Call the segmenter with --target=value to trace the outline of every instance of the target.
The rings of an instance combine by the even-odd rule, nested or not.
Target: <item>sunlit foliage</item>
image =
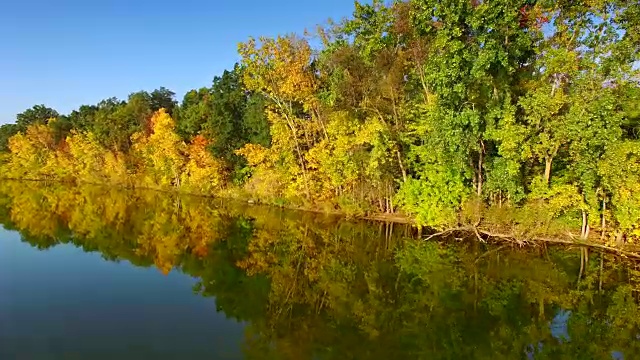
[[[180,176],[185,160],[183,155],[186,146],[175,132],[175,124],[173,120],[164,110],[160,110],[150,119],[150,134],[140,133],[134,134],[132,138],[134,156],[140,160],[138,164],[139,168],[140,181],[146,186],[152,187],[156,186],[162,189],[166,189],[171,187],[180,185]]]

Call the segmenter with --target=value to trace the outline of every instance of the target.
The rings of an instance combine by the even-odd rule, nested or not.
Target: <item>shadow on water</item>
[[[40,250],[70,243],[86,252],[98,253],[107,261],[127,261],[138,267],[157,268],[161,273],[182,272],[196,279],[193,289],[198,296],[215,299],[217,311],[246,325],[241,352],[248,359],[629,359],[640,354],[639,266],[610,254],[558,247],[517,248],[468,242],[420,241],[412,238],[413,230],[405,225],[346,221],[336,217],[227,202],[222,200],[93,187],[68,187],[30,183],[8,182],[0,185],[0,220],[6,229],[20,232],[23,241]]]

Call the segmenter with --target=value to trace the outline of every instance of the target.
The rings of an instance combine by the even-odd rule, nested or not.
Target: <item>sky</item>
[[[339,19],[352,13],[354,2],[350,0],[210,0],[6,0],[0,2],[0,124],[14,122],[16,114],[37,104],[44,104],[64,114],[84,104],[95,104],[103,99],[114,96],[124,100],[130,93],[141,90],[151,91],[163,86],[177,93],[179,101],[188,90],[210,85],[213,77],[232,67],[238,61],[237,44],[252,36],[273,36],[312,29],[318,24],[325,23],[328,18]]]

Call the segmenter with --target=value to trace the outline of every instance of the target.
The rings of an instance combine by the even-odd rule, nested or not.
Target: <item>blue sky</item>
[[[40,102],[64,114],[83,104],[94,104],[107,97],[125,98],[129,93],[140,90],[150,90],[164,86],[176,92],[181,97],[187,90],[209,85],[213,77],[238,61],[237,44],[251,36],[272,36],[311,29],[330,18],[338,19],[351,14],[354,5],[352,0],[183,0],[179,1],[157,0],[7,0],[0,3],[0,112],[0,123],[13,122],[16,114]]]

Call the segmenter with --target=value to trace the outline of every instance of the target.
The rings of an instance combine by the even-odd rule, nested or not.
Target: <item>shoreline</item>
[[[386,222],[390,222],[407,225],[415,225],[415,221],[408,216],[398,213],[373,213],[365,215],[353,215],[346,212],[337,210],[329,211],[318,208],[284,205],[280,205],[245,196],[238,196],[226,195],[222,193],[214,194],[206,194],[179,190],[169,190],[157,188],[140,186],[126,186],[101,183],[81,182],[57,180],[29,179],[6,178],[0,177],[0,180],[6,180],[20,182],[47,183],[55,183],[72,186],[77,186],[88,185],[131,190],[137,190],[154,191],[169,194],[185,195],[206,198],[214,198],[231,200],[245,203],[248,205],[258,205],[297,211],[301,211],[342,217],[346,219],[363,220]]]
[[[480,224],[448,228],[441,231],[425,226],[416,225],[414,220],[404,214],[394,213],[375,213],[364,215],[353,215],[346,212],[337,210],[329,211],[317,208],[295,206],[279,205],[243,196],[232,196],[228,194],[206,194],[177,190],[169,190],[156,188],[136,186],[108,185],[110,184],[54,180],[30,179],[0,178],[0,180],[6,180],[18,182],[47,183],[55,183],[70,186],[81,186],[86,185],[120,189],[151,191],[168,194],[183,195],[204,198],[214,198],[239,202],[249,206],[263,206],[288,210],[320,214],[339,217],[348,220],[369,221],[408,225],[418,229],[417,239],[427,241],[438,237],[445,238],[457,234],[463,234],[462,238],[473,238],[485,244],[490,240],[509,243],[520,246],[536,246],[540,244],[554,244],[566,246],[575,246],[599,249],[623,256],[640,260],[640,247],[632,244],[623,244],[618,247],[609,246],[604,243],[582,239],[578,236],[569,232],[565,238],[559,236],[543,237],[536,236],[529,238],[520,237],[514,234],[496,232],[490,229],[479,226]]]

